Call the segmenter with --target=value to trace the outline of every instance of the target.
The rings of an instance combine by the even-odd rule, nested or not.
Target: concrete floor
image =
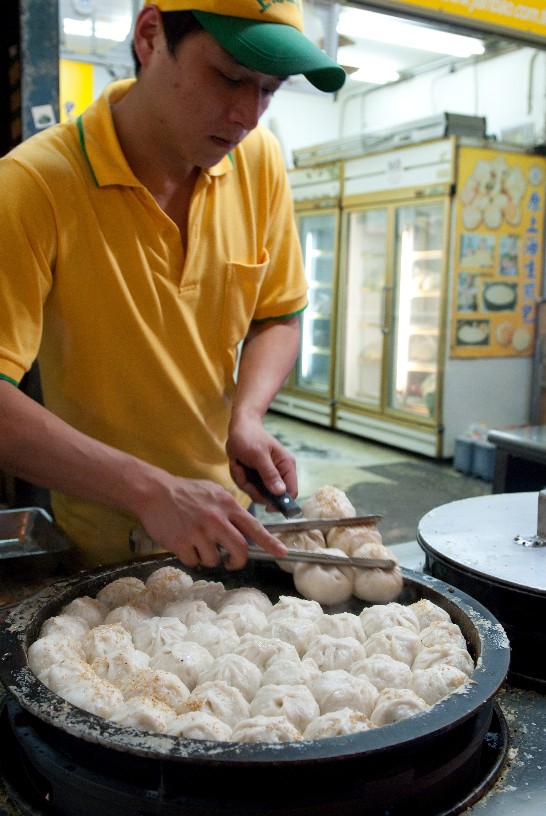
[[[365,468],[409,461],[421,461],[421,457],[415,456],[408,452],[382,445],[341,432],[295,419],[277,413],[269,412],[265,419],[265,425],[269,432],[278,438],[296,455],[299,484],[299,494],[302,500],[308,497],[318,488],[324,485],[332,485],[346,492],[353,484],[366,480]],[[374,477],[370,475],[369,480],[374,481]]]

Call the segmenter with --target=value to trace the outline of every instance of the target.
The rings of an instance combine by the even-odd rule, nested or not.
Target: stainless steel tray
[[[27,507],[0,511],[0,567],[16,562],[21,563],[20,559],[27,560],[60,555],[71,550],[73,546],[71,541],[53,521],[50,515],[44,509],[37,507]]]

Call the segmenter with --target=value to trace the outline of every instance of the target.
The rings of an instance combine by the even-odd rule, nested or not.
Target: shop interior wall
[[[367,86],[361,91],[357,82],[349,81],[340,93],[333,95],[313,91],[279,90],[262,120],[280,139],[288,168],[293,166],[293,151],[348,136],[398,127],[408,122],[446,112],[486,117],[488,135],[502,141],[505,131],[516,131],[515,136],[539,144],[546,142],[546,51],[524,47],[515,51],[455,69],[446,68],[385,86]],[[113,76],[106,67],[95,65],[92,93],[97,96]]]
[[[454,70],[444,69],[424,74],[408,80],[360,92],[352,81],[334,100],[320,95],[289,91],[279,92],[274,98],[262,121],[280,137],[288,167],[293,166],[293,151],[356,134],[364,134],[403,127],[405,123],[434,116],[446,112],[485,117],[488,136],[500,142],[508,138],[515,143],[546,149],[546,50],[523,47],[508,53]],[[546,297],[546,279],[541,293]]]
[[[320,96],[291,91],[279,92],[274,98],[263,121],[279,131],[289,162],[293,150],[346,136],[398,127],[407,122],[447,112],[486,117],[488,134],[501,141],[504,131],[515,129],[534,144],[544,143],[546,139],[546,52],[530,48],[521,49],[455,70],[445,69],[424,74],[408,80],[360,91],[356,82],[349,82],[334,101]]]

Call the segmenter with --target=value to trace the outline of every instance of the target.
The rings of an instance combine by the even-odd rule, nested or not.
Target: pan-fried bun
[[[289,549],[295,549],[309,551],[319,551],[325,548],[326,544],[323,532],[319,530],[300,530],[302,531],[285,532],[277,533],[276,536]],[[287,572],[294,573],[297,563],[293,561],[288,561],[280,557],[276,562],[281,569]]]
[[[336,519],[356,516],[356,510],[344,492],[336,487],[327,485],[318,489],[303,503],[302,508],[303,515],[308,519],[323,518],[331,518]]]
[[[353,593],[354,569],[350,566],[315,564],[301,562],[297,564],[293,574],[295,587],[304,598],[316,601],[327,606],[339,604],[347,601]],[[348,557],[340,550],[329,549],[323,548],[324,553],[344,557]]]
[[[349,556],[354,555],[357,550],[366,544],[371,544],[382,545],[382,537],[376,525],[364,525],[360,526],[338,527],[333,528],[327,532],[326,537],[327,547],[336,548],[341,550]]]
[[[403,574],[397,563],[392,569],[388,570],[377,568],[369,568],[365,569],[355,568],[355,573],[353,593],[356,597],[373,604],[384,604],[394,601],[401,593],[403,586]],[[364,547],[354,552],[354,557],[366,557]]]

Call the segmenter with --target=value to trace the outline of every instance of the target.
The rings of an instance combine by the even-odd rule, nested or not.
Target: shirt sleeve
[[[259,149],[254,160],[259,163],[255,205],[258,210],[255,221],[263,230],[262,240],[269,259],[268,270],[262,285],[260,295],[253,318],[257,321],[284,317],[298,313],[306,307],[308,286],[305,276],[300,240],[297,233],[292,196],[280,146],[275,136],[264,128],[257,128],[254,143]],[[264,219],[264,208],[268,215]]]
[[[56,238],[57,232],[53,210],[49,201],[47,191],[24,165],[10,155],[0,160],[0,187],[3,191],[0,202],[0,374],[5,378],[19,382],[37,356],[41,340],[43,305],[51,286],[52,272],[56,251]]]

